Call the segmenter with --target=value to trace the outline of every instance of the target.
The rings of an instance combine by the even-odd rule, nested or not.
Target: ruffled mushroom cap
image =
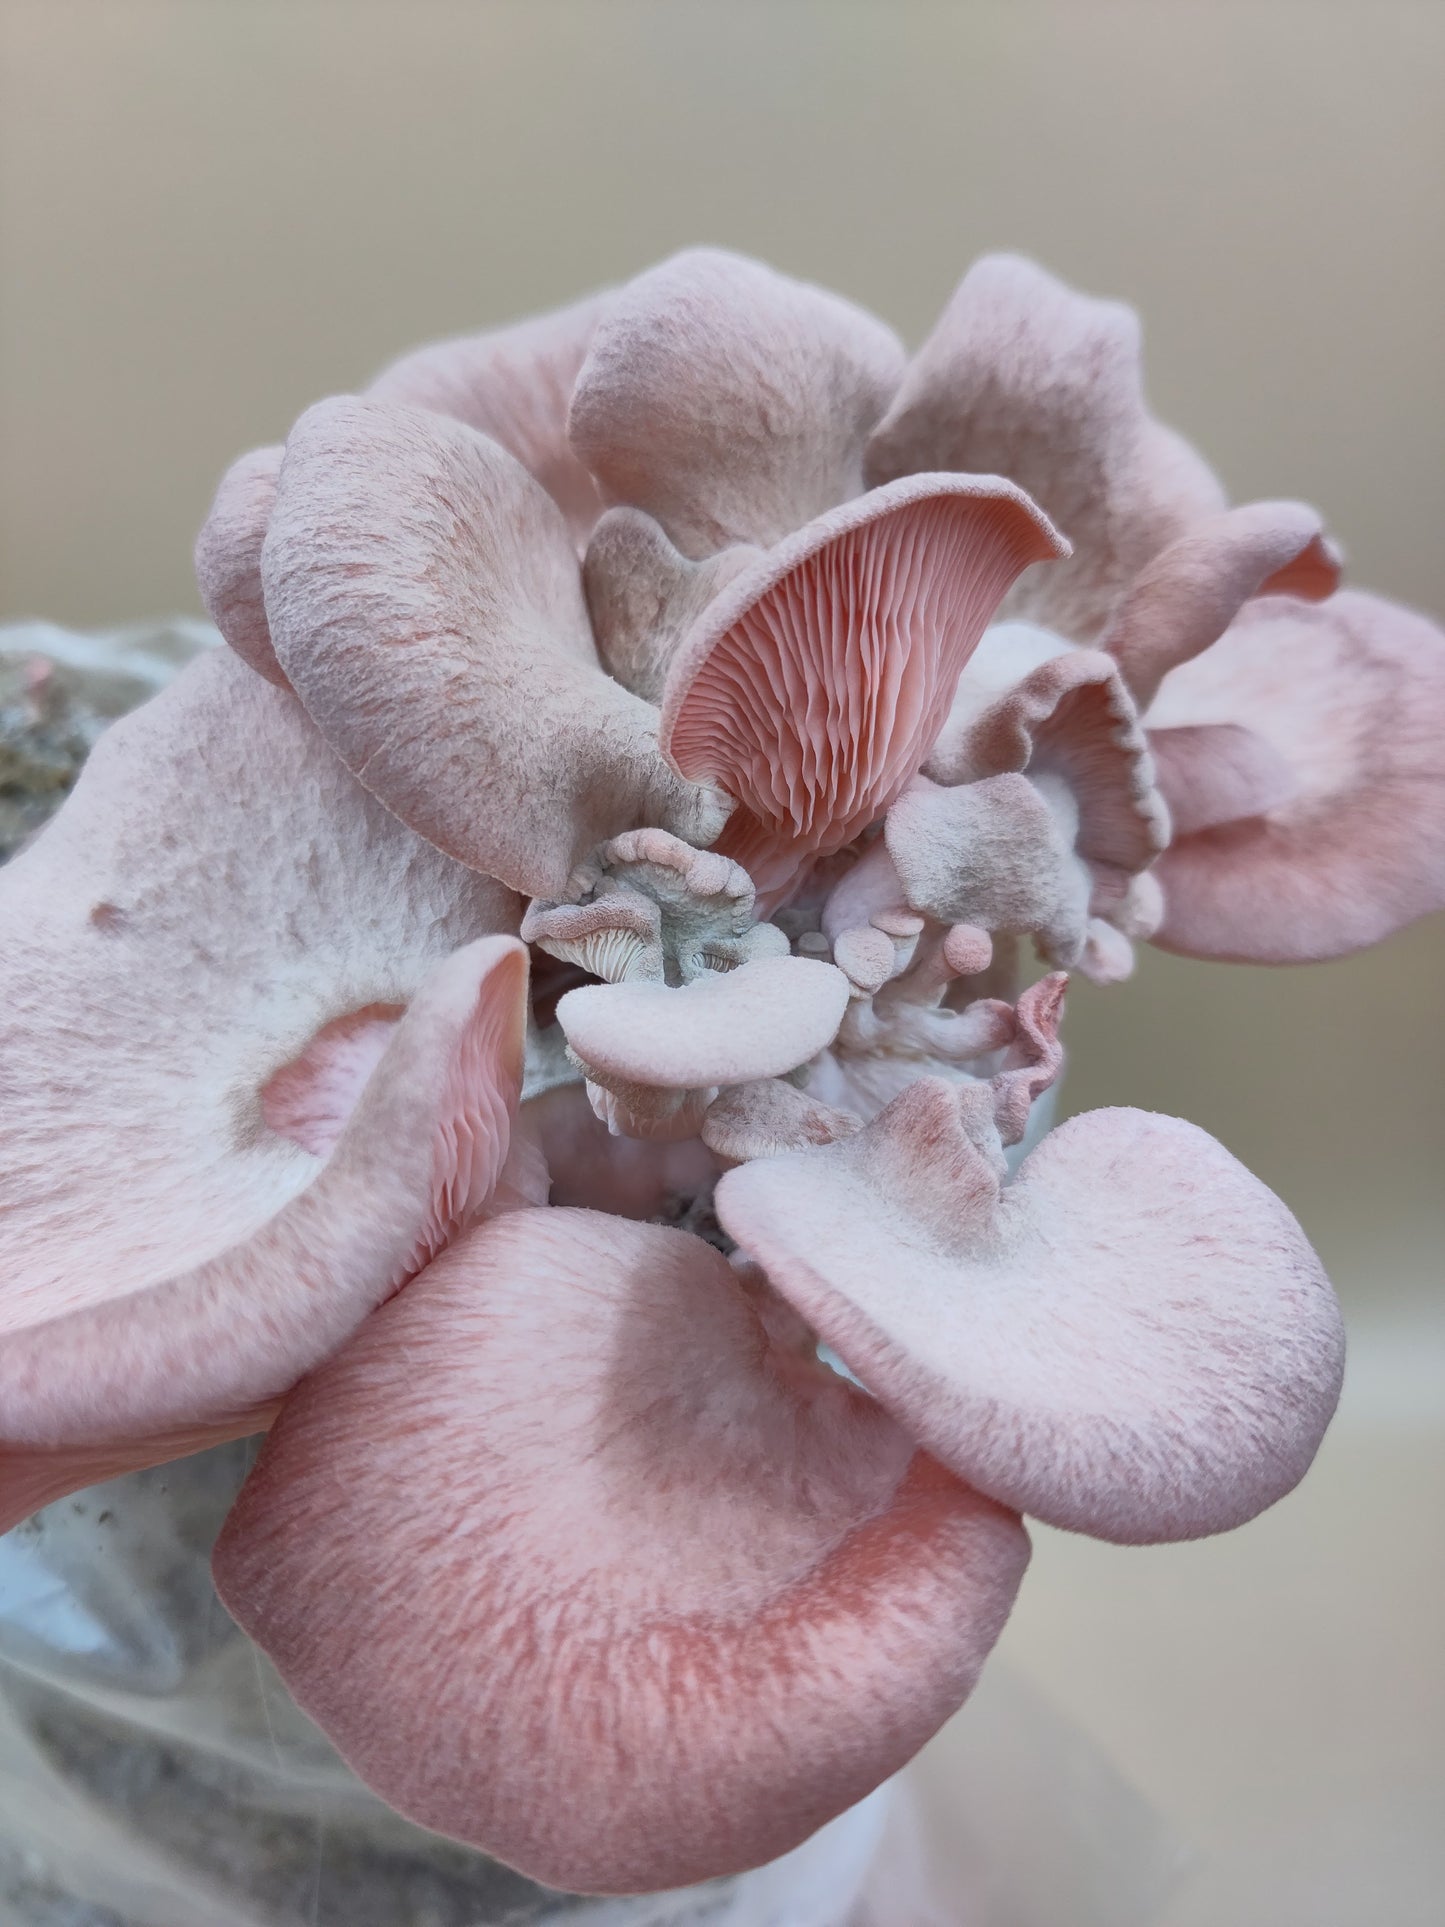
[[[1339,955],[1369,943],[1445,901],[1441,861],[1420,786],[1439,792],[1438,758],[1425,747],[1442,735],[1441,635],[1421,618],[1372,598],[1335,596],[1341,564],[1314,511],[1298,503],[1258,503],[1227,511],[1219,484],[1184,441],[1150,417],[1142,395],[1137,318],[1126,308],[1081,297],[1029,262],[999,255],[976,263],[908,372],[868,448],[869,481],[943,467],[999,470],[1023,486],[1073,541],[1073,560],[1026,575],[1006,607],[1074,643],[1096,644],[1114,654],[1146,718],[1177,840],[1157,871],[1169,897],[1162,944],[1200,956],[1286,963]],[[1105,980],[1128,972],[1119,925],[1092,919],[1080,962]]]
[[[567,412],[575,383],[610,295],[601,292],[562,309],[479,334],[437,342],[401,356],[375,377],[366,392],[375,400],[428,410],[457,420],[491,439],[522,464],[558,506],[578,544],[584,543],[603,506],[596,481],[572,450],[566,435]]]
[[[1042,1010],[1044,1025],[1056,1027],[1065,979],[1061,974],[1040,981],[1012,1004],[990,997],[974,998],[958,1010],[939,1008],[940,996],[954,974],[947,959],[949,934],[920,972],[923,982],[915,984],[906,972],[873,998],[855,996],[829,1049],[807,1067],[800,1080],[810,1099],[870,1119],[925,1073],[968,1084],[984,1081],[1004,1051],[1010,1066],[1026,1062],[1036,1067],[1043,1034],[1030,1025],[1029,1009]],[[1034,1080],[1034,1095],[1052,1081],[1063,1059],[1051,1044],[1047,1073]],[[958,948],[972,952],[971,931]]]
[[[229,1610],[275,1661],[290,1690],[363,1779],[402,1813],[568,1891],[628,1893],[694,1882],[752,1866],[786,1851],[898,1769],[966,1697],[1011,1605],[1028,1555],[1017,1516],[971,1492],[921,1453],[871,1399],[793,1348],[773,1346],[752,1298],[721,1255],[688,1234],[580,1211],[510,1213],[451,1249],[288,1401],[215,1549],[216,1583]]]
[[[520,930],[524,941],[611,984],[636,979],[661,982],[664,978],[665,958],[658,907],[652,899],[632,890],[620,889],[587,903],[552,903],[536,900],[529,906]]]
[[[911,364],[866,454],[868,480],[876,485],[910,473],[944,469],[1005,474],[1026,491],[1072,542],[1072,560],[1024,577],[1007,610],[1079,643],[1097,642],[1124,591],[1162,548],[1226,504],[1218,482],[1192,447],[1150,415],[1143,395],[1138,317],[1127,306],[1081,296],[1028,260],[996,254],[979,260],[966,274],[939,322]]]
[[[1373,596],[1342,591],[1316,606],[1281,596],[1252,602],[1212,647],[1168,674],[1147,717],[1162,786],[1179,821],[1179,833],[1157,868],[1167,907],[1157,942],[1190,955],[1276,963],[1313,961],[1361,949],[1445,903],[1445,766],[1445,635],[1428,619]]]
[[[790,279],[754,260],[719,249],[688,249],[637,277],[607,303],[576,381],[567,424],[571,443],[610,503],[631,505],[652,517],[681,556],[695,560],[740,544],[769,548],[863,489],[863,449],[904,371],[904,352],[894,333],[873,316],[828,291]]]
[[[270,1405],[485,1205],[504,1162],[521,1067],[526,954],[510,936],[518,906],[508,891],[446,860],[375,804],[336,761],[295,703],[225,652],[214,652],[101,740],[66,807],[31,848],[0,873],[0,911],[7,931],[0,1002],[0,1067],[7,1152],[0,1248],[0,1513],[8,1523],[75,1484],[257,1428]]]
[[[216,1552],[222,1595],[348,1761],[401,1812],[567,1889],[630,1893],[729,1873],[785,1851],[900,1767],[968,1692],[1010,1606],[1028,1551],[1018,1513],[1130,1543],[1232,1527],[1286,1493],[1308,1466],[1340,1388],[1339,1312],[1297,1224],[1218,1144],[1179,1121],[1116,1110],[1073,1119],[1020,1163],[1060,1069],[1061,974],[1016,993],[1018,937],[1104,981],[1128,974],[1132,939],[1279,960],[1362,944],[1445,897],[1439,806],[1445,643],[1423,620],[1336,588],[1339,561],[1301,504],[1227,508],[1212,474],[1144,405],[1134,318],[1007,257],[979,263],[910,367],[890,331],[847,303],[734,256],[703,249],[555,317],[418,351],[228,472],[196,551],[203,594],[231,646],[103,742],[70,805],[0,883],[12,943],[0,967],[0,1112],[13,1153],[0,1239],[0,1524],[76,1484],[277,1421]],[[566,967],[528,1003],[515,890],[530,898],[523,936]],[[682,1220],[740,1248],[722,1255],[645,1217]]]
[[[1051,1524],[1130,1544],[1192,1537],[1238,1526],[1290,1491],[1307,1469],[1338,1399],[1344,1349],[1338,1309],[1314,1254],[1286,1208],[1209,1136],[1184,1122],[1123,1109],[1090,1112],[1054,1130],[1005,1186],[978,1125],[978,1092],[929,1078],[918,1081],[859,1134],[818,1150],[749,1163],[723,1175],[714,1200],[721,1224],[908,1432],[978,1490]]]
[[[1063,1070],[1064,1054],[1059,1033],[1069,978],[1063,973],[1053,973],[1028,988],[1018,997],[1014,1010],[1014,1032],[1005,1051],[1003,1065],[991,1079],[989,1092],[993,1123],[1002,1149],[1024,1141],[1034,1103],[1054,1086]],[[985,1149],[992,1150],[991,1138],[985,1138]]]
[[[447,415],[490,437],[520,462],[557,502],[579,542],[585,540],[601,509],[596,484],[569,448],[564,430],[568,400],[604,297],[599,295],[567,308],[508,327],[433,344],[403,356],[383,370],[367,391],[374,398]],[[271,643],[261,576],[262,549],[274,504],[283,448],[275,446],[250,451],[227,470],[197,542],[194,561],[204,603],[227,642],[258,672],[284,688],[287,682]]]
[[[1117,951],[1099,925],[1129,925],[1127,935],[1148,934],[1136,882],[1168,843],[1169,823],[1138,714],[1113,660],[1100,652],[1075,649],[1051,655],[993,703],[967,712],[956,700],[947,731],[925,768],[948,787],[920,780],[890,810],[885,829],[886,846],[908,905],[940,921],[1033,936],[1047,960],[1104,976],[1128,972],[1129,950]]]
[[[1341,565],[1337,549],[1326,539],[1318,512],[1301,503],[1261,501],[1205,519],[1159,554],[1139,575],[1121,601],[1100,646],[1115,658],[1140,711],[1146,711],[1168,672],[1199,655],[1222,635],[1247,601],[1258,595],[1290,595],[1322,602],[1339,587]]]
[[[713,840],[727,813],[721,798],[679,778],[659,754],[656,711],[601,672],[593,645],[573,545],[558,508],[528,473],[496,444],[458,421],[392,404],[341,398],[308,409],[289,436],[261,566],[273,645],[290,682],[333,748],[388,808],[450,855],[531,895],[560,897],[573,870],[601,838],[652,823],[703,845]]]

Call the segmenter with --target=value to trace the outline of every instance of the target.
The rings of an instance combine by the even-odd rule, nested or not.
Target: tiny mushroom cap
[[[714,851],[700,850],[659,829],[648,828],[619,835],[600,846],[572,878],[574,890],[601,892],[601,902],[620,896],[639,896],[654,906],[668,982],[687,981],[714,970],[726,970],[763,955],[787,955],[790,946],[784,933],[772,925],[755,921],[755,892],[751,879],[740,865]]]
[[[85,1481],[243,1432],[487,1202],[504,1164],[521,1069],[527,957],[515,939],[516,899],[423,843],[368,796],[329,752],[294,700],[218,649],[101,739],[64,811],[0,875],[0,912],[8,933],[0,979],[0,1071],[8,1150],[0,1240],[0,1517],[8,1521]]]
[[[705,974],[678,988],[643,982],[585,986],[569,991],[559,1002],[556,1016],[576,1057],[608,1083],[615,1079],[652,1087],[701,1087],[740,1084],[787,1073],[822,1050],[836,1033],[849,999],[849,981],[839,969],[820,961],[792,956],[759,958],[730,971]]]
[[[590,903],[532,902],[522,922],[521,936],[553,957],[574,964],[609,983],[635,978],[661,981],[665,973],[660,914],[656,902],[636,891],[622,888]]]
[[[889,935],[870,923],[842,931],[833,943],[833,959],[859,994],[870,995],[882,987],[894,973],[898,950]]]
[[[723,1175],[715,1205],[724,1228],[905,1429],[976,1489],[1051,1524],[1130,1544],[1202,1536],[1241,1524],[1287,1493],[1306,1472],[1338,1399],[1344,1353],[1340,1314],[1318,1262],[1288,1210],[1211,1138],[1186,1122],[1123,1109],[1089,1112],[1052,1131],[1007,1185],[977,1121],[978,1091],[926,1077],[911,1086],[859,1134],[818,1150],[751,1162]]]
[[[1011,1606],[1029,1551],[1016,1515],[971,1491],[923,1454],[871,1398],[794,1347],[774,1344],[751,1294],[719,1252],[682,1231],[560,1208],[506,1214],[451,1248],[288,1400],[216,1545],[215,1572],[222,1599],[351,1766],[398,1811],[566,1891],[634,1894],[749,1869],[788,1850],[899,1769],[967,1696]]]

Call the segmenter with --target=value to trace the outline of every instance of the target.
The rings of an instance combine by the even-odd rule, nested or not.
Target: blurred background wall
[[[403,347],[563,301],[697,239],[729,244],[846,291],[918,339],[972,255],[991,246],[1024,249],[1088,290],[1127,296],[1144,311],[1154,405],[1209,453],[1237,497],[1299,494],[1326,509],[1359,581],[1445,614],[1442,355],[1445,6],[1408,0],[953,0],[4,0],[0,24],[0,617],[40,614],[82,626],[198,607],[188,555],[217,476],[237,451],[280,436],[308,400],[357,384]],[[1035,1571],[1004,1649],[1112,1754],[1194,1855],[1167,1913],[1177,1927],[1432,1927],[1445,1889],[1445,1682],[1437,1620],[1445,1586],[1440,984],[1445,938],[1437,921],[1365,957],[1294,973],[1208,967],[1150,955],[1130,987],[1073,993],[1069,1107],[1124,1102],[1185,1114],[1210,1129],[1281,1192],[1316,1238],[1346,1301],[1355,1347],[1342,1419],[1302,1492],[1230,1541],[1129,1554],[1039,1531]]]

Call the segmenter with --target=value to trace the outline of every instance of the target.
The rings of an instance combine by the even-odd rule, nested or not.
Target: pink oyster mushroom
[[[730,255],[699,250],[554,317],[414,353],[228,472],[196,551],[203,592],[227,643],[103,739],[59,818],[1,874],[0,1521],[93,1480],[254,1430],[270,1434],[215,1551],[221,1596],[354,1769],[400,1811],[564,1889],[618,1893],[690,1883],[778,1856],[901,1767],[966,1697],[1009,1611],[1029,1553],[1021,1515],[1130,1544],[1234,1527],[1287,1493],[1307,1469],[1338,1397],[1343,1339],[1329,1283],[1290,1213],[1216,1143],[1185,1122],[1119,1109],[1073,1118],[1017,1161],[1059,1067],[1064,972],[1121,978],[1141,937],[1209,956],[1322,957],[1373,940],[1440,900],[1441,637],[1419,618],[1335,587],[1338,565],[1311,512],[1289,503],[1229,510],[1200,459],[1144,411],[1132,319],[1007,258],[979,263],[912,364],[888,328],[842,300]],[[1024,939],[1051,970],[1024,988]]]

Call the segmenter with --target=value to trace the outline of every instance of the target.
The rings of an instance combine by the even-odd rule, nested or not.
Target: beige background
[[[1445,6],[1339,0],[1053,5],[766,0],[437,0],[6,1],[0,8],[0,612],[95,624],[195,606],[188,551],[218,473],[238,450],[279,436],[309,399],[353,384],[412,342],[559,302],[697,238],[729,243],[846,290],[918,337],[973,254],[1007,244],[1145,311],[1155,404],[1211,454],[1237,495],[1301,494],[1326,508],[1362,582],[1444,611],[1441,189]],[[1196,1856],[1167,1913],[1173,1927],[1431,1927],[1445,1894],[1445,1668],[1441,1656],[1445,1297],[1441,1293],[1440,924],[1358,960],[1286,974],[1150,959],[1129,988],[1075,993],[1069,1104],[1125,1102],[1181,1112],[1208,1127],[1280,1190],[1312,1231],[1347,1301],[1355,1349],[1342,1418],[1302,1493],[1227,1542],[1130,1554],[1040,1532],[1035,1571],[1004,1644],[1013,1662],[1096,1735]]]

